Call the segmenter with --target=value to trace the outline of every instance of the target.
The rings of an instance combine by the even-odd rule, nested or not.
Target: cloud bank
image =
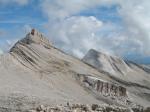
[[[94,17],[92,16],[88,17],[78,16],[74,16],[67,19],[62,22],[59,22],[49,29],[50,31],[50,37],[52,37],[51,39],[55,44],[56,46],[57,44],[59,48],[61,48],[65,50],[69,53],[71,50],[73,55],[74,54],[78,56],[78,57],[82,57],[86,51],[90,49],[90,48],[95,46],[96,45],[95,41],[96,37],[95,34],[98,30],[98,29],[102,27],[102,22],[98,20]]]
[[[3,53],[3,50],[0,49],[0,55],[4,54]]]
[[[140,1],[142,0],[129,0],[123,1],[117,0],[111,1],[113,0],[95,0],[91,2],[90,0],[64,0],[63,2],[60,0],[44,0],[41,4],[42,10],[45,16],[49,18],[49,23],[47,27],[50,33],[49,34],[51,38],[58,47],[79,57],[82,57],[89,49],[93,48],[102,51],[117,55],[121,55],[122,56],[130,54],[140,54],[144,56],[150,56],[150,25],[149,21],[150,15],[150,6],[149,8],[150,1],[148,0]],[[117,5],[118,16],[120,16],[122,20],[122,24],[114,24],[111,20],[105,22],[93,16],[87,16],[77,15],[85,10],[92,9],[96,7],[104,6],[106,7],[110,7],[113,5]]]
[[[150,6],[149,8],[150,1],[148,0],[117,0],[70,0],[36,0],[36,8],[41,12],[43,17],[49,20],[42,26],[42,31],[47,31],[51,41],[58,47],[67,52],[80,58],[84,56],[89,49],[93,48],[99,51],[106,52],[112,54],[121,56],[134,55],[150,56],[150,24],[149,20],[150,16]],[[7,5],[12,4],[16,4],[20,6],[28,5],[32,1],[26,0],[0,0],[0,4],[4,4]],[[103,10],[98,8],[103,7],[107,9],[114,7],[116,10],[116,12],[111,11],[110,14],[100,13],[94,14],[95,8],[97,12],[101,11]],[[118,16],[122,21],[116,20],[115,19],[116,23],[112,18],[106,16]],[[26,33],[32,28],[28,24],[24,26]],[[88,12],[88,14],[84,14],[84,12]],[[98,17],[100,16],[104,18],[103,19]],[[28,6],[32,7],[33,4]],[[99,14],[104,14],[100,15]],[[17,34],[20,35],[22,34]]]

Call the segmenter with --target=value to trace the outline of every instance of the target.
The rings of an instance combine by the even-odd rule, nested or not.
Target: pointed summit
[[[116,74],[124,75],[128,72],[130,71],[130,67],[128,66],[124,60],[118,57],[109,55],[101,52],[99,52],[93,49],[91,49],[84,57],[82,60],[87,63],[97,68],[98,69],[106,71],[112,74],[118,75]]]
[[[36,44],[40,44],[46,46],[50,46],[51,44],[49,40],[45,37],[44,36],[43,34],[34,29],[32,29],[30,33],[28,33],[24,39],[20,41],[25,43],[28,44],[35,43]]]
[[[31,68],[33,67],[37,69],[42,68],[38,66],[38,64],[40,65],[43,61],[45,59],[38,58],[40,57],[41,51],[45,51],[46,52],[52,48],[52,44],[50,42],[47,38],[43,36],[43,34],[34,29],[32,29],[31,32],[29,32],[26,36],[26,37],[21,40],[18,41],[10,50],[10,54],[15,58],[21,63],[27,67]],[[38,60],[42,60],[42,62],[40,61]],[[39,51],[40,53],[38,53]]]
[[[37,44],[38,44],[43,46],[47,48],[50,48],[52,44],[51,43],[43,34],[34,29],[32,29],[31,32],[29,32],[26,36],[26,37],[21,40],[20,40],[11,48],[10,52],[12,52],[16,47],[21,45],[25,46],[30,44],[34,44],[32,43]]]

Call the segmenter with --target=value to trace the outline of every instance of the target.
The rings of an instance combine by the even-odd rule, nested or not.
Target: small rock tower
[[[32,29],[31,32],[32,35],[36,34],[35,33],[35,29]]]

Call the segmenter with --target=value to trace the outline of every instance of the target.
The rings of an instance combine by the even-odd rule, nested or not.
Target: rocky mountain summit
[[[99,52],[93,49],[90,49],[92,50],[88,50],[90,51],[84,56],[83,61],[94,66],[99,69],[101,69],[115,75],[115,74],[126,75],[127,72],[131,71],[130,67],[129,67],[125,61],[120,58],[119,58],[115,56],[110,56],[110,55]]]
[[[149,68],[137,64],[129,61],[126,61],[120,58],[115,56],[111,56],[104,53],[99,52],[93,49],[91,49],[84,57],[82,60],[86,63],[90,65],[91,65],[97,69],[101,70],[99,71],[104,71],[109,73],[112,77],[118,78],[120,80],[129,81],[127,82],[136,83],[148,87],[149,83],[150,84],[149,80],[150,76]]]
[[[64,105],[68,102],[71,104],[91,105],[95,104],[104,105],[111,105],[129,110],[135,108],[139,109],[148,107],[150,104],[150,77],[149,72],[143,71],[145,70],[133,63],[127,63],[120,59],[111,57],[104,55],[99,56],[98,52],[90,51],[89,55],[82,60],[75,58],[65,53],[52,45],[52,43],[41,33],[34,29],[26,35],[26,37],[16,43],[10,50],[10,52],[0,56],[0,85],[2,85],[0,88],[0,111],[7,112],[13,112],[33,110],[37,108],[40,105],[45,105],[51,107],[58,105]]]

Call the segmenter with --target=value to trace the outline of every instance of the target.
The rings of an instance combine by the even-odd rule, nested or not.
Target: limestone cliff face
[[[94,85],[94,87],[97,91],[98,92],[99,92],[107,96],[111,96],[122,97],[127,97],[126,87],[125,89],[124,87],[113,84],[106,82],[102,82],[104,81],[97,80]]]
[[[80,75],[79,73],[79,79],[81,83],[84,87],[88,88],[100,95],[105,96],[103,97],[109,98],[113,100],[115,100],[123,103],[126,104],[128,99],[127,90],[126,88],[118,84],[117,84],[110,82],[107,81],[102,79],[98,78],[88,75]]]

